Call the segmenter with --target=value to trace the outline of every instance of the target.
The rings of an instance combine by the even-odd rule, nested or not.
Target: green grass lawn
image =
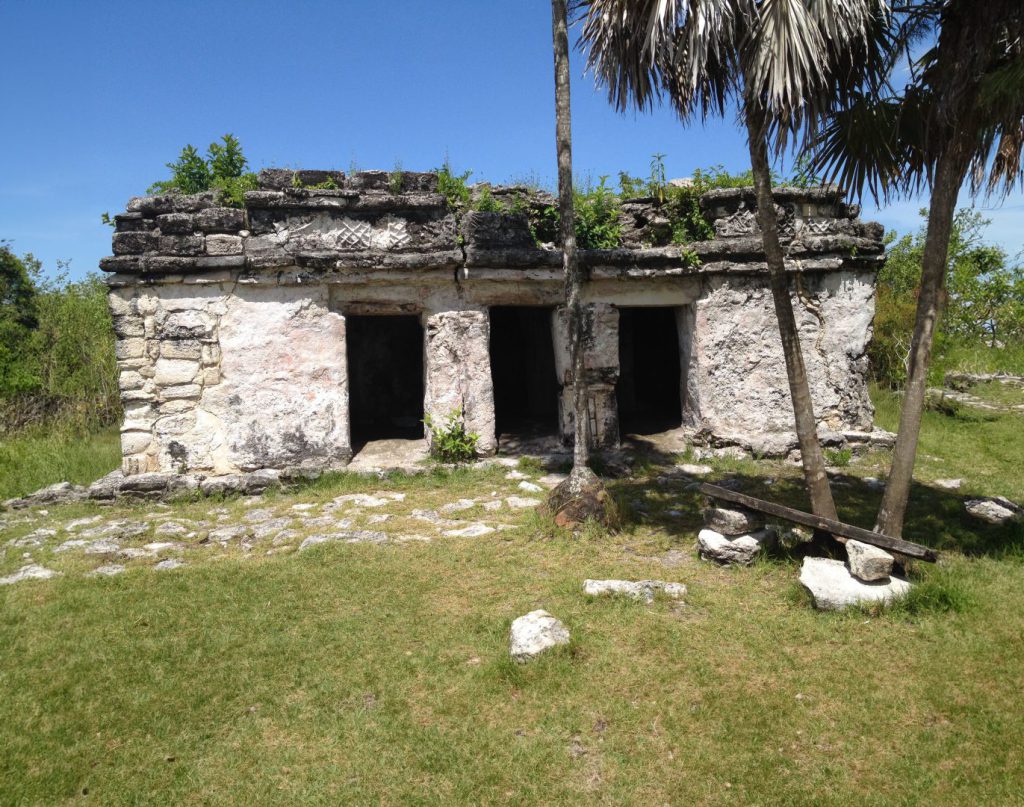
[[[336,475],[292,492],[268,494],[255,503],[237,499],[54,508],[30,521],[7,515],[0,576],[27,562],[8,542],[47,526],[59,532],[32,559],[64,574],[0,588],[0,803],[399,804],[1015,804],[1024,790],[1024,719],[1019,690],[1024,671],[1024,529],[986,526],[963,514],[961,495],[926,484],[937,477],[962,477],[965,491],[1021,496],[1022,417],[960,420],[929,412],[906,537],[944,549],[942,565],[913,570],[932,600],[882,614],[813,612],[797,584],[798,560],[781,554],[749,569],[723,569],[697,560],[693,541],[700,522],[698,494],[649,465],[611,485],[629,520],[616,536],[590,529],[577,539],[551,530],[534,511],[474,507],[448,517],[487,520],[496,531],[477,538],[447,537],[412,513],[464,498],[524,495],[501,468],[379,479]],[[433,537],[430,542],[330,544],[295,553],[295,545],[218,546],[201,533],[176,552],[188,565],[163,573],[141,558],[116,578],[87,577],[82,573],[108,560],[53,548],[68,520],[96,515],[140,522],[243,523],[255,507],[279,514],[322,511],[334,497],[355,492],[406,496],[381,507],[338,511],[357,528]],[[508,660],[507,641],[511,619],[539,607],[560,617],[572,631],[572,646],[521,668]],[[686,583],[685,605],[585,599],[580,590],[584,577],[658,578]],[[803,502],[799,470],[783,463],[720,461],[714,477],[743,477],[748,488],[792,505]],[[884,454],[856,459],[834,478],[844,517],[869,527],[881,495],[861,478],[879,474]],[[879,421],[890,426],[896,400],[879,396]],[[132,538],[137,545],[154,540],[155,531]]]
[[[63,432],[55,434],[30,434],[13,437],[0,437],[0,501],[27,494],[47,485],[62,481],[69,481],[76,484],[87,484],[120,466],[121,456],[119,433],[115,426],[100,431],[82,434]]]

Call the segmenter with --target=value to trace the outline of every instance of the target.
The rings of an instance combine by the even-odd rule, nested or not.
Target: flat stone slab
[[[1022,518],[1024,514],[1024,509],[1009,500],[1002,497],[968,500],[965,504],[966,511],[973,516],[991,524],[1000,525]]]
[[[805,557],[801,568],[800,582],[811,594],[815,607],[821,610],[842,610],[852,605],[878,603],[887,605],[908,593],[911,587],[909,582],[897,576],[890,576],[886,582],[867,583],[856,579],[842,561],[823,558]]]
[[[596,579],[585,579],[583,588],[586,595],[591,596],[625,596],[649,604],[653,602],[656,592],[662,592],[671,599],[680,599],[686,595],[686,586],[682,584],[655,580],[632,581],[613,579],[600,580]]]
[[[510,496],[505,500],[509,507],[515,509],[523,509],[532,508],[538,506],[543,502],[540,499],[529,497]]]
[[[450,537],[479,537],[494,532],[494,528],[481,523],[475,523],[461,528],[446,530],[443,535]]]
[[[0,585],[9,585],[26,580],[37,579],[48,579],[60,574],[60,573],[36,564],[31,564],[24,566],[12,575],[6,577],[0,578]]]
[[[516,663],[525,663],[535,658],[545,651],[557,646],[569,644],[570,638],[569,630],[562,622],[544,610],[535,610],[514,620],[510,632],[510,655]]]
[[[336,542],[349,543],[384,543],[388,541],[388,534],[382,531],[362,530],[344,531],[328,534],[319,534],[310,536],[303,540],[299,547],[299,551],[303,551],[317,545]]]

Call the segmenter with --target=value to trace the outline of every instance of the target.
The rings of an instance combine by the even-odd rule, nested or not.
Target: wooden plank
[[[914,543],[811,514],[724,488],[710,483],[701,483],[699,490],[710,497],[742,505],[748,508],[805,526],[847,538],[853,539],[907,556],[935,563],[939,554],[933,549]]]

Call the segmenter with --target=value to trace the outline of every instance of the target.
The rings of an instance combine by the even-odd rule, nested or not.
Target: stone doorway
[[[556,372],[552,327],[553,309],[548,307],[520,306],[499,306],[490,308],[490,359],[494,396],[496,432],[499,450],[513,450],[537,438],[557,437],[559,430],[558,404],[560,389]]]
[[[423,437],[424,394],[423,329],[419,317],[414,315],[347,315],[346,330],[352,447],[356,452],[369,441],[392,439],[417,440]]]
[[[621,435],[651,435],[675,429],[682,426],[681,359],[678,309],[673,307],[621,307],[619,311],[619,377],[616,390]]]

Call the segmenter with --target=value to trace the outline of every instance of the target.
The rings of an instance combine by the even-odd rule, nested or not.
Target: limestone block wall
[[[788,383],[771,292],[763,279],[710,277],[693,307],[692,341],[689,348],[684,415],[691,424],[715,436],[721,442],[740,444],[766,455],[785,454],[796,445]],[[874,279],[852,271],[799,277],[793,303],[820,434],[872,430],[873,409],[867,393],[868,367],[867,349],[874,310]]]
[[[267,171],[241,209],[219,207],[212,193],[135,198],[116,219],[112,256],[100,262],[109,277],[125,417],[121,436],[126,475],[154,471],[222,474],[266,468],[339,467],[352,457],[345,317],[369,313],[416,315],[423,325],[423,412],[439,419],[461,409],[468,429],[479,434],[481,454],[496,450],[494,389],[491,377],[489,308],[501,304],[549,307],[564,439],[572,436],[572,391],[560,249],[533,242],[528,214],[462,211],[436,192],[437,176],[405,172],[398,184],[386,172]],[[674,308],[679,344],[682,423],[698,440],[783,455],[795,445],[785,371],[755,215],[755,196],[744,188],[707,193],[701,201],[718,237],[682,247],[668,244],[655,200],[635,200],[623,205],[623,248],[581,251],[588,307],[586,371],[593,442],[601,448],[618,444],[619,306]],[[780,189],[775,195],[801,336],[821,433],[837,441],[871,428],[866,349],[871,332],[875,274],[883,258],[881,227],[863,221],[833,190]],[[517,198],[528,213],[551,199],[508,187],[494,190],[495,199]],[[328,180],[332,189],[301,187]]]
[[[153,471],[204,471],[216,474],[291,466],[340,464],[351,455],[348,428],[343,317],[326,309],[324,289],[249,287],[217,283],[188,286],[165,285],[111,290],[110,301],[118,336],[117,351],[125,416],[121,432],[124,473],[131,474]]]

